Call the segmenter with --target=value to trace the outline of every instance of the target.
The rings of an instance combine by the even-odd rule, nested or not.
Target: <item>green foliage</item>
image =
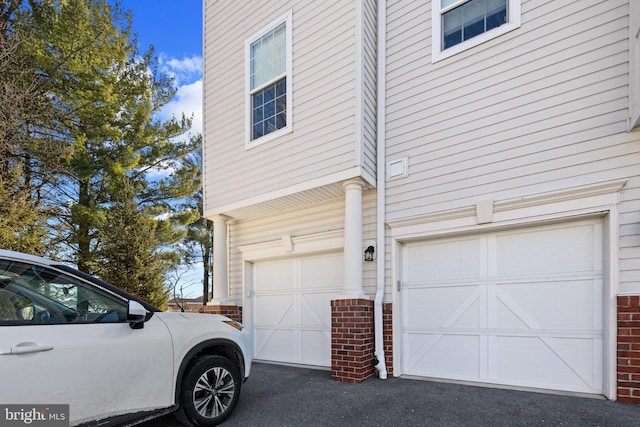
[[[131,16],[117,3],[100,0],[10,0],[0,4],[0,180],[0,193],[21,200],[0,224],[0,246],[9,247],[10,237],[30,242],[11,247],[31,247],[31,252],[41,252],[45,240],[60,258],[75,262],[80,270],[100,275],[160,306],[166,296],[158,285],[180,261],[181,250],[177,249],[189,230],[189,225],[200,217],[197,207],[183,201],[194,195],[200,187],[200,159],[193,154],[200,149],[201,137],[187,134],[192,122],[186,116],[159,121],[157,114],[174,96],[176,89],[172,80],[160,72],[153,51],[139,53],[136,39],[131,34]],[[143,280],[149,280],[152,292],[143,287]],[[143,271],[145,276],[134,275],[134,268]],[[45,237],[41,231],[46,224],[48,233]]]
[[[188,222],[187,234],[184,240],[184,259],[187,264],[196,263],[202,263],[203,268],[202,289],[203,303],[205,305],[211,295],[210,286],[213,270],[212,255],[213,257],[213,222],[203,217],[203,196],[201,188],[188,199],[188,205],[193,212],[197,213],[193,221]],[[195,149],[192,161],[196,168],[197,166],[198,179],[201,180],[202,168],[202,154],[201,147],[202,141],[200,138],[197,151]]]
[[[33,202],[30,189],[23,184],[21,169],[17,167],[10,172],[0,175],[0,222],[0,247],[7,249],[39,255],[43,255],[45,249],[46,227],[42,216]]]
[[[166,272],[175,261],[169,253],[164,253],[158,249],[158,243],[156,236],[157,222],[144,213],[138,210],[138,204],[133,200],[135,196],[131,188],[124,188],[117,201],[109,208],[101,229],[103,239],[96,272],[102,279],[140,298],[161,309],[166,309],[168,300],[168,292],[164,287]]]
[[[47,220],[52,213],[47,202],[50,188],[56,183],[56,173],[62,169],[61,159],[67,154],[66,144],[58,137],[59,114],[54,106],[55,100],[48,95],[49,81],[44,75],[30,47],[33,37],[26,12],[21,1],[7,1],[0,3],[0,201],[0,247],[41,255],[45,255],[47,238]]]

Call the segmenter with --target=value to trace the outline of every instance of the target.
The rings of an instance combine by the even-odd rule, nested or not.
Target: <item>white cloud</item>
[[[190,84],[184,85],[179,87],[177,92],[172,101],[165,106],[160,113],[163,118],[168,118],[174,116],[179,119],[183,113],[188,117],[193,116],[193,120],[191,133],[202,133],[203,122],[202,103],[202,80],[198,80]]]
[[[201,78],[202,74],[202,58],[199,56],[186,57],[182,59],[173,58],[169,58],[162,53],[159,58],[160,71],[173,77],[177,85],[180,86],[186,83],[190,83]]]
[[[202,135],[203,127],[202,96],[202,79],[179,87],[174,97],[159,113],[159,118],[165,120],[175,116],[179,120],[184,112],[187,118],[192,118],[192,125],[189,133],[193,135],[200,133]],[[174,169],[165,164],[158,168],[148,171],[148,178],[152,180],[164,178],[174,172]]]
[[[160,54],[159,59],[160,69],[164,73],[174,77],[177,88],[177,92],[172,101],[164,107],[160,113],[160,117],[166,119],[174,116],[179,119],[183,113],[188,117],[193,117],[191,133],[202,133],[202,57],[195,55],[181,59],[171,58],[164,54]]]
[[[202,61],[201,57],[195,56],[181,60],[173,58],[169,59],[164,54],[159,57],[162,72],[174,76],[177,87],[177,91],[172,100],[162,108],[158,115],[158,119],[165,120],[175,117],[179,120],[183,114],[188,118],[192,118],[192,125],[189,133],[193,135],[198,134],[202,134],[203,128],[202,95]],[[158,179],[165,177],[173,172],[173,168],[165,166],[163,167],[149,171],[149,179]]]

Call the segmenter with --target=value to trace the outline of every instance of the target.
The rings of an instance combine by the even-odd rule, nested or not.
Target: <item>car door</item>
[[[153,316],[138,329],[132,328],[127,320],[128,302],[104,289],[52,268],[23,262],[0,260],[0,379],[0,401],[4,404],[69,404],[71,424],[129,413],[171,406],[173,393],[173,353],[170,335],[164,323]]]

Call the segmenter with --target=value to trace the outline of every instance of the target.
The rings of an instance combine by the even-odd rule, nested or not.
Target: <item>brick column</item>
[[[364,299],[346,299],[331,301],[332,323],[332,350],[331,359],[332,369],[331,378],[338,381],[355,383],[359,383],[375,375],[374,358],[373,301]]]
[[[238,322],[242,323],[242,317],[243,319],[242,311],[242,307],[235,305],[207,305],[203,307],[203,312],[209,314],[219,314],[227,317]]]
[[[385,357],[385,361],[387,372],[387,378],[391,378],[393,375],[393,345],[392,310],[392,303],[387,303],[383,305],[383,342]]]
[[[618,315],[617,344],[617,400],[621,402],[640,404],[640,296],[617,296]]]

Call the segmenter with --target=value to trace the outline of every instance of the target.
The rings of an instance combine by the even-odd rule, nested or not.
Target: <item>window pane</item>
[[[263,111],[263,107],[258,107],[253,110],[253,123],[256,123],[262,121],[264,117]]]
[[[74,323],[126,322],[127,306],[125,302],[101,289],[51,269],[17,262],[2,261],[0,265],[0,324],[9,325],[17,324],[22,325]]]
[[[459,0],[441,0],[441,9],[443,9],[451,5],[457,1]]]
[[[252,139],[256,139],[282,128],[286,127],[286,79],[282,79],[252,95],[253,112],[252,117],[253,122],[252,129]]]
[[[487,30],[495,28],[507,22],[506,3],[504,0],[487,0],[487,18],[486,26]]]
[[[264,103],[266,103],[270,102],[275,99],[275,85],[268,87],[264,89],[263,93],[264,99]]]
[[[270,133],[273,132],[278,129],[276,124],[276,120],[275,115],[270,117],[265,121],[265,125],[266,133]]]
[[[484,0],[475,0],[477,1],[472,1],[462,6],[462,11],[464,23],[463,38],[465,41],[484,32],[485,32],[484,23],[485,22],[484,15],[485,10]]]
[[[254,89],[272,80],[286,71],[286,23],[283,23],[251,44],[250,49],[250,75],[251,89]]]
[[[264,135],[263,128],[263,122],[260,122],[253,125],[253,134],[252,139],[256,139],[261,137]]]
[[[489,30],[497,27],[507,22],[506,7],[506,0],[471,0],[441,15],[442,16],[443,36],[443,49],[448,48],[481,34]],[[444,5],[447,0],[442,0]]]
[[[443,43],[444,49],[448,48],[462,42],[462,8],[459,7],[446,13],[443,17],[443,28],[444,32],[443,39]]]
[[[264,104],[264,115],[265,119],[267,119],[275,115],[275,101],[271,101]]]

